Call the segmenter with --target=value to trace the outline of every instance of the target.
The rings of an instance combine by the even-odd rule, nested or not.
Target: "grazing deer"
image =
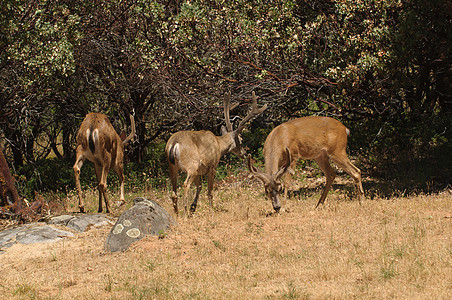
[[[21,208],[21,202],[17,191],[15,187],[14,180],[11,174],[10,169],[2,151],[0,150],[0,206],[9,206],[11,210],[17,213]]]
[[[230,93],[226,93],[224,100],[224,114],[226,127],[222,126],[222,136],[215,136],[211,131],[181,131],[172,135],[168,141],[165,149],[169,165],[169,173],[173,191],[172,198],[173,206],[176,214],[178,214],[177,180],[178,174],[180,170],[187,173],[186,179],[183,185],[184,193],[184,209],[187,214],[188,201],[188,197],[190,186],[194,182],[197,187],[195,198],[190,208],[190,213],[195,212],[197,204],[198,197],[201,190],[201,176],[207,174],[208,178],[208,195],[210,207],[213,207],[212,198],[212,192],[215,173],[221,157],[231,151],[242,159],[246,153],[242,146],[242,139],[240,135],[245,126],[249,121],[263,112],[267,108],[267,104],[258,109],[256,96],[253,91],[252,98],[252,110],[239,124],[236,130],[234,130],[229,118],[230,104]]]
[[[251,157],[248,155],[248,167],[252,176],[259,178],[264,184],[266,194],[272,202],[273,208],[277,213],[280,209],[279,195],[282,190],[281,177],[286,174],[293,173],[293,167],[295,166],[297,159],[314,159],[325,174],[326,176],[326,185],[316,207],[323,203],[331,187],[336,174],[329,162],[330,159],[349,174],[356,183],[360,201],[364,199],[364,192],[361,180],[361,171],[351,163],[346,154],[347,138],[350,132],[343,124],[333,118],[325,117],[313,116],[295,119],[282,124],[276,127],[268,136],[265,142],[263,151],[265,162],[265,173],[257,170],[251,163]]]
[[[106,194],[107,182],[107,176],[110,169],[113,169],[118,175],[120,183],[120,198],[121,204],[125,203],[124,196],[123,152],[124,146],[132,140],[135,134],[135,124],[133,116],[130,114],[131,128],[131,133],[123,140],[116,132],[106,115],[99,113],[88,113],[80,127],[77,137],[76,161],[73,167],[76,181],[76,186],[78,193],[80,212],[84,212],[84,205],[80,183],[80,171],[85,158],[94,163],[99,195],[99,205],[98,212],[102,212],[102,197],[104,198],[107,212],[110,212],[110,205]]]

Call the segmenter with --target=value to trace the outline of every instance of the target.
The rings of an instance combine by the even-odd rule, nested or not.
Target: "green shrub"
[[[67,190],[75,188],[75,179],[73,169],[73,162],[68,161],[55,158],[50,158],[37,161],[34,163],[25,165],[18,170],[18,179],[16,183],[19,193],[23,196],[29,199],[33,199],[36,192],[43,192]],[[91,184],[95,183],[96,178],[95,176],[93,164],[86,161],[82,169],[80,179],[82,185]]]

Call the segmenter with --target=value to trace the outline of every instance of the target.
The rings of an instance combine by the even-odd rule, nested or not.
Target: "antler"
[[[264,184],[268,184],[271,180],[271,175],[260,171],[254,166],[252,165],[251,160],[251,156],[250,154],[248,155],[247,164],[248,168],[250,172],[250,175],[260,179]],[[281,166],[277,173],[273,175],[273,179],[276,180],[280,180],[280,179],[286,172],[290,172],[291,156],[290,151],[286,146],[285,153],[286,163]]]
[[[267,174],[260,171],[254,166],[253,165],[251,161],[251,154],[248,154],[247,163],[248,168],[250,172],[251,177],[255,177],[260,179],[264,184],[264,185],[269,183],[270,181],[270,179],[268,175]]]
[[[286,147],[285,152],[286,159],[286,163],[282,166],[281,167],[276,174],[275,177],[278,181],[286,172],[293,172],[292,168],[290,167],[291,163],[291,155],[290,151],[288,147]]]
[[[235,132],[239,135],[244,128],[247,122],[248,122],[255,117],[260,114],[267,108],[267,104],[266,104],[260,108],[258,108],[257,103],[257,98],[254,91],[252,93],[252,109],[250,113],[240,122],[238,127]]]
[[[233,131],[232,123],[231,125],[230,118],[230,114],[229,116],[230,108],[230,102],[231,92],[227,92],[226,94],[225,92],[224,105],[224,110],[225,122],[228,133]]]
[[[123,145],[127,145],[129,142],[133,140],[135,136],[135,132],[136,128],[135,127],[135,123],[134,118],[132,114],[130,114],[131,128],[131,132],[123,141]]]

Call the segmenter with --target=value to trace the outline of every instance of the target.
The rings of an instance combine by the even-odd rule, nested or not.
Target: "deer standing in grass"
[[[222,136],[215,136],[211,131],[181,131],[172,135],[168,141],[165,149],[169,165],[169,173],[173,191],[171,196],[175,213],[178,214],[177,180],[179,171],[187,172],[187,176],[183,186],[183,202],[185,213],[193,213],[196,209],[198,197],[201,190],[201,176],[207,174],[208,178],[208,184],[207,191],[210,207],[213,207],[212,196],[212,191],[216,169],[222,156],[231,152],[242,158],[246,154],[242,146],[242,139],[240,135],[246,124],[252,119],[260,114],[266,109],[267,104],[258,109],[256,96],[253,91],[252,98],[252,110],[239,124],[236,130],[234,130],[229,118],[230,106],[230,93],[226,93],[224,100],[224,114],[226,127],[222,126]],[[193,181],[197,188],[194,200],[190,207],[190,212],[188,212],[188,198],[190,187]]]
[[[276,127],[268,136],[264,144],[265,172],[258,171],[251,163],[251,156],[248,156],[248,167],[252,176],[258,178],[263,182],[267,196],[272,202],[273,208],[277,213],[281,207],[279,196],[282,190],[281,177],[286,174],[288,180],[298,159],[314,159],[325,174],[326,176],[326,184],[322,194],[316,206],[323,204],[331,187],[336,174],[329,162],[330,159],[349,174],[355,182],[360,200],[364,200],[364,192],[361,180],[361,171],[351,163],[346,154],[347,138],[350,132],[343,124],[333,118],[316,116],[295,119],[282,124]]]
[[[80,212],[84,212],[84,203],[80,183],[80,171],[85,158],[94,163],[99,195],[99,203],[98,212],[102,212],[102,197],[104,198],[107,212],[110,213],[110,205],[106,194],[107,184],[107,176],[110,169],[112,169],[117,173],[120,183],[120,199],[121,205],[125,203],[124,196],[123,152],[124,146],[128,144],[133,138],[135,134],[135,124],[133,116],[130,114],[131,128],[131,133],[124,140],[117,134],[106,115],[99,113],[88,113],[80,127],[77,137],[76,161],[73,167],[75,175],[76,187],[78,192],[79,206]]]

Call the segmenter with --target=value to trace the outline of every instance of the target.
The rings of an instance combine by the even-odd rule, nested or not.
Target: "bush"
[[[367,120],[347,124],[351,129],[351,135],[349,141],[350,153],[359,155],[359,159],[371,176],[376,177],[404,189],[408,192],[413,191],[420,191],[430,192],[440,190],[451,184],[452,161],[449,155],[452,151],[451,134],[451,119],[446,115],[429,118],[405,118],[401,116],[389,120]]]
[[[37,161],[31,164],[27,164],[18,170],[18,174],[19,178],[16,183],[20,194],[29,199],[33,199],[36,192],[43,192],[67,190],[75,188],[75,179],[73,169],[73,162],[62,160],[55,158],[50,158]],[[85,163],[82,169],[80,180],[83,185],[89,182],[95,182],[95,177],[94,168],[92,164]]]

